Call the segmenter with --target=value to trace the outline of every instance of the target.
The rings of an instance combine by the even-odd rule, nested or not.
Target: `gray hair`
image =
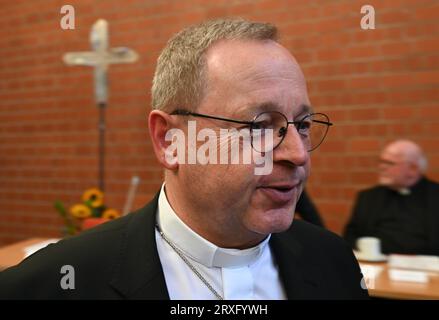
[[[243,19],[220,19],[209,21],[184,29],[171,38],[159,56],[152,86],[152,108],[170,112],[173,107],[183,107],[195,110],[202,99],[206,87],[205,66],[205,52],[216,42],[220,40],[270,40],[277,41],[277,28],[269,23],[250,22]]]
[[[419,145],[414,142],[410,140],[405,139],[401,139],[390,143],[387,147],[397,151],[404,159],[407,163],[411,163],[416,165],[421,173],[425,173],[427,171],[428,163],[427,159],[423,151]]]
[[[420,146],[411,141],[407,141],[405,142],[409,145],[406,147],[405,154],[405,159],[407,162],[415,164],[418,168],[421,173],[425,173],[427,170],[428,162],[426,157]],[[409,144],[412,143],[412,145]]]
[[[424,174],[427,170],[428,166],[428,161],[424,154],[421,152],[412,159],[410,159],[411,161],[417,165],[420,171],[420,172]]]

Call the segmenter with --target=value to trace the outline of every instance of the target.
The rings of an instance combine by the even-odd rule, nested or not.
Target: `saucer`
[[[388,257],[384,254],[380,254],[375,256],[368,256],[358,251],[354,251],[354,253],[357,259],[361,261],[376,262],[380,262],[387,261]]]

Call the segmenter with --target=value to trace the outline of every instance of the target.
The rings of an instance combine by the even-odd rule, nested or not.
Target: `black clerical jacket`
[[[411,213],[408,219],[412,219],[413,225],[423,225],[425,236],[425,243],[424,247],[420,248],[414,253],[407,243],[405,247],[391,245],[390,239],[381,239],[383,248],[385,253],[420,254],[435,255],[439,255],[439,184],[429,180],[423,177],[410,191],[416,196],[412,201],[417,201],[419,209]],[[388,208],[389,201],[395,201],[395,196],[404,197],[400,195],[396,195],[395,191],[383,186],[378,186],[362,191],[358,194],[350,220],[345,228],[344,235],[345,240],[355,249],[356,240],[361,237],[370,236],[379,237],[381,225],[387,213],[384,208]],[[398,235],[398,229],[395,227],[395,236],[399,236],[402,246],[405,240],[403,230]],[[394,219],[397,219],[402,212],[397,212]]]
[[[56,244],[52,244],[29,257],[19,264],[0,273],[0,299],[169,299],[163,271],[156,247],[155,232],[156,214],[158,194],[147,206],[133,213],[84,232],[80,235],[63,240]],[[362,299],[368,297],[367,290],[362,289],[361,282],[362,278],[358,264],[353,255],[350,247],[339,237],[323,229],[302,221],[294,221],[291,228],[285,232],[271,235],[270,243],[288,299]],[[72,266],[74,271],[74,289],[63,289],[61,285],[62,278],[69,273],[61,273],[61,268],[65,265]]]

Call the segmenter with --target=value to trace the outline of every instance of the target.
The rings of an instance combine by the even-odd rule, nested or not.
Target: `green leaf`
[[[66,217],[67,213],[67,209],[66,211],[64,204],[59,200],[56,200],[54,204],[55,209],[57,210],[62,217]]]

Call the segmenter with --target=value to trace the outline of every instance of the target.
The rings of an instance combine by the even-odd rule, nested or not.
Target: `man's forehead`
[[[399,149],[392,146],[388,146],[383,151],[382,150],[381,157],[384,158],[395,160],[399,160],[403,158],[403,154]]]
[[[271,40],[258,41],[256,40],[225,40],[217,42],[206,52],[206,59],[209,72],[216,75],[240,77],[253,76],[259,74],[264,77],[264,73],[268,73],[278,66],[280,67],[276,71],[282,73],[283,77],[302,75],[300,68],[294,58],[289,51],[279,44]]]
[[[310,111],[309,103],[306,91],[306,84],[302,73],[297,63],[288,51],[274,41],[224,41],[214,45],[207,55],[207,62],[208,88],[222,97],[222,104],[231,106],[229,111],[238,116],[250,116],[257,112],[274,110],[286,112],[289,117]]]

